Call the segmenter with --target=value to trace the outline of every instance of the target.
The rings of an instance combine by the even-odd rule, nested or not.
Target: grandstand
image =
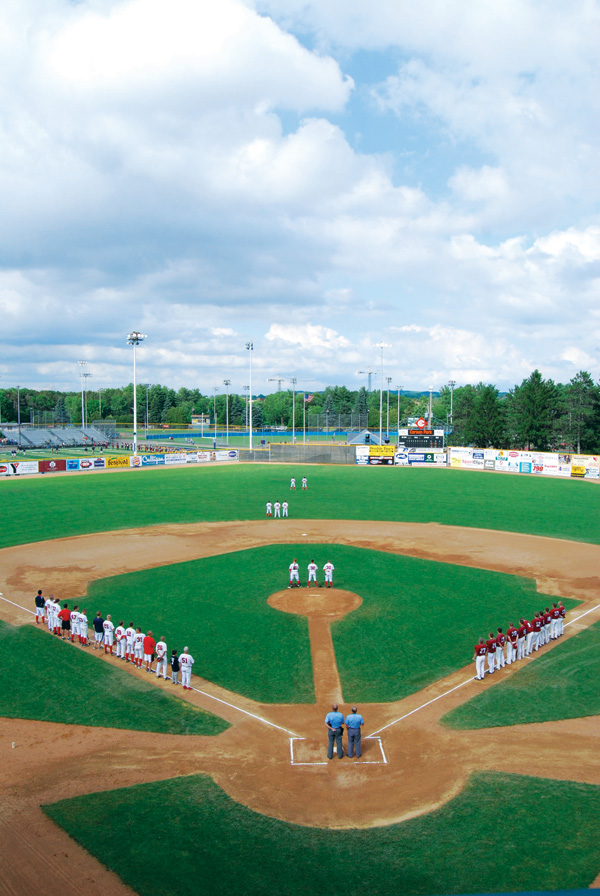
[[[7,439],[10,444],[15,444],[27,449],[38,449],[76,447],[80,447],[93,444],[104,444],[107,440],[105,434],[94,427],[76,428],[72,426],[45,428],[23,424],[19,427],[13,424],[1,426],[0,436]]]

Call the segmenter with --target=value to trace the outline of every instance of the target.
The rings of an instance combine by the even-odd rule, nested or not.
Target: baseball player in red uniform
[[[496,652],[495,663],[497,669],[504,668],[505,664],[504,648],[506,643],[506,636],[503,632],[502,628],[498,627],[497,631],[498,633],[496,637]]]
[[[554,602],[551,611],[551,625],[550,636],[553,641],[558,638],[559,623],[560,617],[560,611],[558,607],[556,602]]]
[[[488,663],[488,672],[493,675],[495,667],[496,645],[496,638],[494,634],[490,632],[488,640],[486,642],[487,655]]]
[[[509,665],[516,661],[517,655],[517,650],[518,632],[511,621],[507,630],[507,660],[506,658],[507,665]]]
[[[564,622],[566,615],[566,609],[564,606],[562,601],[559,601],[558,608],[560,612],[560,617],[558,631],[558,635],[560,638],[564,633]]]
[[[485,658],[487,654],[487,647],[483,638],[484,637],[480,637],[478,644],[475,645],[474,652],[474,660],[476,664],[476,673],[475,680],[483,680],[485,675]]]
[[[519,626],[517,630],[517,659],[522,660],[526,654],[526,642],[528,630],[525,620],[521,617]]]

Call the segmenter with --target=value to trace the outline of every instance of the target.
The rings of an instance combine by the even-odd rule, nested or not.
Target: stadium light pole
[[[17,389],[17,404],[18,426],[18,444],[19,450],[21,447],[21,424],[20,401],[20,387],[18,384]]]
[[[249,410],[249,450],[253,450],[252,412],[252,403],[253,399],[252,392],[252,354],[254,349],[253,342],[250,341],[246,343],[246,348],[249,352],[249,402],[248,406]]]
[[[81,422],[82,428],[84,425],[84,370],[88,362],[84,360],[79,360],[78,362],[80,369],[81,393]]]
[[[386,377],[387,387],[387,400],[386,423],[386,437],[389,441],[389,411],[390,389],[390,383],[392,379],[391,375]]]
[[[102,387],[99,387],[97,391],[98,391],[99,409],[99,418],[102,419],[101,404],[101,393],[106,390]]]
[[[245,397],[245,427],[247,430],[248,426],[248,396],[249,388],[248,384],[243,386],[243,390],[246,394]]]
[[[379,419],[379,443],[381,446],[382,438],[383,400],[383,371],[384,367],[383,362],[384,349],[392,346],[383,342],[376,344],[375,347],[379,348],[381,352],[381,364],[380,387],[380,396]]]
[[[223,382],[226,388],[226,444],[229,445],[229,387],[231,384],[231,379],[224,379]]]
[[[453,425],[453,390],[456,385],[456,381],[450,380],[448,384],[450,388],[451,392],[451,397],[450,418],[450,425]]]
[[[137,455],[137,406],[136,383],[136,348],[147,336],[136,331],[132,331],[127,337],[127,344],[133,346],[133,453]]]
[[[87,427],[87,400],[88,402],[87,395],[87,387],[85,384],[87,379],[93,375],[88,372],[83,372],[84,388],[84,403],[83,407],[84,411],[84,427]]]
[[[292,385],[293,402],[292,407],[292,426],[293,430],[292,435],[292,444],[295,444],[296,439],[295,434],[295,399],[297,379],[296,377],[292,377],[290,381]]]
[[[398,444],[400,440],[399,436],[400,422],[400,398],[401,388],[399,385],[397,388],[398,393],[397,396],[397,420],[398,440]]]

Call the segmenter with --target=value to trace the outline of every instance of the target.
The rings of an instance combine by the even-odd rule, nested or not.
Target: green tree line
[[[536,370],[507,393],[502,393],[492,384],[465,385],[452,390],[446,385],[434,396],[433,414],[438,425],[452,425],[450,444],[539,450],[562,449],[583,452],[598,451],[600,447],[600,389],[588,372],[580,371],[566,384],[556,384]],[[354,391],[342,386],[333,386],[312,395],[284,390],[254,397],[252,413],[254,427],[279,426],[302,428],[304,416],[310,426],[311,415],[324,415],[334,427],[337,414],[367,417],[369,428],[378,429],[380,422],[380,393],[362,388]],[[147,419],[150,426],[190,424],[192,414],[204,414],[214,423],[215,412],[218,426],[244,427],[247,422],[247,394],[225,393],[204,396],[198,389],[181,388],[177,391],[161,385],[137,385],[137,424],[143,426]],[[82,425],[81,392],[8,388],[0,390],[0,420],[6,422],[17,422],[19,402],[21,422],[38,424],[67,423]],[[133,423],[133,385],[86,392],[85,399],[87,421],[114,420],[124,425]],[[392,433],[410,417],[427,414],[429,399],[428,393],[383,392],[381,405],[384,430]]]

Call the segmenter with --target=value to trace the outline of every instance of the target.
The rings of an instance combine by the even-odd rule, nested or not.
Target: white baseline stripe
[[[416,708],[402,716],[389,723],[376,731],[367,736],[373,738],[381,733],[381,732],[403,720],[415,713],[448,695],[449,694],[467,684],[473,681],[472,677],[449,690]]]
[[[295,733],[272,722],[237,706],[214,696],[197,688],[193,687],[192,690],[196,691],[200,694],[225,705],[251,717],[261,722],[266,725],[280,730],[289,735],[297,736]],[[35,612],[28,609],[3,597],[0,592],[0,598],[25,612],[35,615]]]
[[[264,718],[256,714],[250,712],[236,705],[223,700],[199,689],[193,686],[191,689],[202,695],[251,717],[261,722],[266,725],[282,731],[285,733],[294,737],[299,737],[295,733]]]
[[[574,619],[570,620],[569,622],[565,623],[565,627],[583,618],[589,614],[600,608],[600,604],[595,607],[587,611]]]

